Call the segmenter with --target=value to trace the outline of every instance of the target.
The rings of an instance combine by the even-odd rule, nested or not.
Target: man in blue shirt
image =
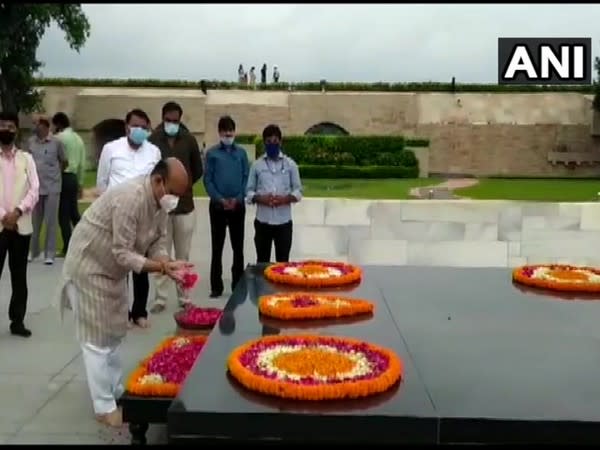
[[[257,263],[263,263],[270,262],[271,250],[274,243],[275,249],[275,257],[277,262],[288,262],[292,244],[292,227],[291,204],[301,201],[302,195],[302,186],[297,164],[281,151],[282,134],[280,128],[276,125],[268,125],[264,130],[262,135],[265,148],[265,154],[254,162],[250,170],[247,187],[247,202],[257,204],[256,217],[254,222],[255,232],[254,240],[257,256]]]
[[[243,250],[244,244],[245,210],[244,198],[249,171],[249,164],[246,152],[244,148],[235,144],[235,123],[231,117],[225,116],[219,119],[218,128],[220,142],[206,151],[206,161],[204,183],[207,193],[210,198],[209,210],[211,233],[211,247],[212,251],[210,272],[211,298],[216,298],[222,295],[224,289],[222,277],[222,255],[227,227],[233,252],[232,277],[232,292],[244,271],[244,259]]]

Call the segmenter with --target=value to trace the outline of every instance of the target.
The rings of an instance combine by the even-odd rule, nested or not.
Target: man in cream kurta
[[[189,182],[185,168],[178,160],[172,158],[158,162],[149,176],[138,177],[109,189],[88,208],[73,233],[63,267],[64,278],[60,291],[60,308],[62,313],[65,308],[73,310],[78,338],[81,344],[84,363],[94,409],[99,421],[118,427],[122,422],[121,410],[117,408],[116,401],[123,393],[122,370],[119,354],[119,346],[127,331],[128,313],[127,277],[129,272],[150,272],[166,274],[177,281],[177,271],[191,265],[186,262],[170,261],[165,249],[166,222],[168,212],[177,206],[178,199],[187,189]]]

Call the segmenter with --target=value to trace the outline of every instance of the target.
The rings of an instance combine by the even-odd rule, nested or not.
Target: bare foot
[[[149,321],[145,318],[138,318],[138,319],[134,321],[134,324],[139,327],[142,328],[149,328],[150,326],[150,325]]]
[[[122,414],[122,410],[119,406],[118,408],[109,413],[105,414],[96,414],[96,420],[101,423],[108,426],[117,428],[123,426]]]
[[[156,301],[152,306],[150,309],[150,313],[155,314],[161,313],[162,312],[166,309],[166,305],[163,303],[159,301]]]

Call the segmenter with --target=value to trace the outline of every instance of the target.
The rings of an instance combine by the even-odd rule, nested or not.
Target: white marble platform
[[[311,257],[329,258],[363,264],[481,267],[509,267],[526,263],[565,262],[576,264],[600,264],[600,203],[543,203],[500,201],[445,200],[354,200],[334,198],[306,198],[293,209],[294,228],[292,259],[303,259]],[[210,238],[207,199],[196,199],[197,226],[192,253],[194,259],[208,262],[210,258]],[[245,252],[248,263],[255,260],[253,219],[255,214],[254,207],[248,207],[246,221]],[[227,240],[224,255],[224,266],[227,271],[231,260],[231,251]]]

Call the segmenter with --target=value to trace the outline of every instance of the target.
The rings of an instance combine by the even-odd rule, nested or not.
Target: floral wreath
[[[299,292],[294,293],[282,293],[259,297],[258,308],[261,314],[282,320],[315,319],[333,318],[353,316],[372,313],[374,309],[374,304],[366,300],[349,298],[336,295],[327,295]]]
[[[230,374],[247,389],[269,395],[283,398],[314,401],[357,398],[365,397],[385,392],[392,387],[401,379],[403,368],[402,360],[392,351],[357,339],[328,336],[306,335],[291,335],[287,336],[266,336],[249,342],[235,349],[229,356],[228,367]]]
[[[206,342],[207,338],[203,336],[188,336],[184,337],[170,337],[164,340],[133,372],[128,379],[126,389],[131,394],[146,397],[175,397]]]
[[[556,291],[573,292],[600,293],[600,270],[590,267],[576,266],[557,264],[551,264],[547,265],[534,265],[522,266],[514,269],[512,276],[514,281],[528,286]]]
[[[345,263],[314,260],[306,260],[306,261],[282,263],[276,263],[267,267],[264,272],[265,278],[272,282],[303,287],[310,287],[314,288],[323,287],[336,287],[350,284],[360,282],[362,277],[362,271],[360,267]]]

